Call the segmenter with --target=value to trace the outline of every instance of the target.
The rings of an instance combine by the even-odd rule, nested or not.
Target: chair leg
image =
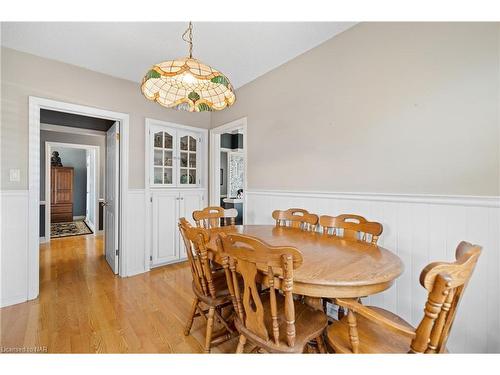
[[[188,336],[192,327],[199,301],[197,297],[195,297],[192,304],[190,316],[187,323],[185,328],[184,335]]]
[[[244,347],[246,343],[247,340],[245,336],[244,335],[240,335],[238,344],[237,348],[236,353],[239,354],[243,353]]]
[[[205,353],[210,353],[211,341],[214,322],[215,311],[215,307],[210,306],[212,307],[209,308],[208,316],[206,333],[205,344]]]
[[[327,353],[324,342],[322,335],[321,335],[317,337],[316,340],[319,353]]]

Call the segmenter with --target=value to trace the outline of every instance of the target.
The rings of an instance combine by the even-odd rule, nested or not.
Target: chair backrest
[[[343,214],[335,217],[324,215],[319,218],[319,224],[322,228],[325,235],[332,235],[351,239],[360,240],[377,244],[378,239],[383,231],[383,225],[377,222],[369,222],[362,216],[350,214]]]
[[[281,337],[286,337],[286,344],[292,348],[295,343],[295,314],[293,296],[293,271],[302,264],[302,254],[294,247],[273,247],[256,238],[244,235],[220,233],[218,243],[220,247],[229,290],[231,295],[234,307],[243,325],[251,332],[265,341],[272,341],[276,345],[280,344],[280,334],[278,321],[279,311],[284,311],[286,332],[281,332]],[[264,311],[259,288],[257,284],[258,275],[267,275],[269,282],[270,311]],[[284,306],[279,306],[276,295],[276,289],[282,290],[284,297]],[[270,319],[265,319],[266,314],[270,314]],[[243,285],[241,285],[239,274],[243,280]]]
[[[314,231],[318,222],[318,216],[310,213],[304,209],[295,208],[291,208],[284,211],[278,210],[273,211],[272,216],[276,222],[276,226],[284,226],[296,228],[299,228],[303,230],[307,230]]]
[[[190,264],[194,283],[198,291],[203,295],[209,297],[216,298],[216,292],[213,281],[208,252],[206,245],[209,239],[209,233],[205,228],[192,227],[185,218],[180,218],[178,226],[183,239]]]
[[[447,339],[456,314],[457,307],[481,253],[481,247],[465,242],[461,242],[456,249],[456,261],[452,263],[438,262],[432,263],[425,267],[420,276],[420,284],[429,292],[424,311],[424,316],[416,330],[416,336],[411,345],[411,351],[418,353],[441,353],[445,351]]]
[[[202,210],[193,212],[193,218],[197,226],[203,228],[208,229],[210,228],[221,227],[221,221],[224,226],[231,225],[235,225],[235,220],[238,214],[237,209],[225,209],[221,207],[217,206],[209,206]]]

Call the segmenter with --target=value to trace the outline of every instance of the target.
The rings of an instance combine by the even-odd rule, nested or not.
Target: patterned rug
[[[92,234],[92,232],[89,228],[84,221],[72,221],[74,222],[56,223],[51,224],[51,238],[57,238],[61,237],[83,235],[88,234]]]

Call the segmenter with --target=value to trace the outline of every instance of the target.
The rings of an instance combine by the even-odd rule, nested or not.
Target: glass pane
[[[162,165],[163,151],[161,150],[154,150],[154,163],[155,167],[156,165],[160,166]]]
[[[161,148],[163,144],[163,139],[162,134],[164,133],[160,132],[154,134],[154,147],[159,147]]]
[[[168,149],[173,149],[173,136],[168,133],[164,133],[165,137],[165,148]]]
[[[196,143],[197,143],[195,138],[191,137],[189,137],[189,149],[192,151],[196,151]]]
[[[180,144],[181,151],[182,150],[188,150],[188,136],[183,136],[185,137],[181,137]]]
[[[180,155],[180,166],[183,167],[187,167],[188,159],[188,153],[186,152],[181,152]]]
[[[192,168],[196,168],[196,153],[190,153],[189,156],[189,167]]]
[[[173,160],[172,155],[172,151],[164,151],[164,165],[167,166],[172,166],[173,164],[172,165]]]
[[[189,183],[192,184],[196,184],[196,170],[194,169],[190,169],[189,172]]]
[[[188,178],[187,169],[181,169],[180,172],[180,183],[183,184],[187,184],[188,182]]]
[[[164,184],[172,184],[172,168],[164,168]]]
[[[162,178],[163,168],[159,167],[160,168],[156,167],[154,169],[154,184],[161,184],[163,183]]]

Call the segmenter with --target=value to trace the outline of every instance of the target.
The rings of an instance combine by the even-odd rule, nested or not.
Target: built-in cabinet
[[[172,262],[181,261],[186,259],[186,252],[179,233],[177,225],[180,218],[185,217],[190,220],[194,210],[198,210],[203,207],[204,195],[204,191],[154,191],[152,194],[152,230],[152,257],[151,261],[153,267]]]
[[[206,182],[208,150],[206,146],[207,130],[200,129],[148,119],[146,123],[146,188],[149,202],[147,234],[151,240],[146,242],[150,249],[150,266],[154,267],[186,260],[187,256],[178,228],[179,218],[184,217],[192,222],[192,211],[201,209],[206,206],[205,202],[207,181]]]

